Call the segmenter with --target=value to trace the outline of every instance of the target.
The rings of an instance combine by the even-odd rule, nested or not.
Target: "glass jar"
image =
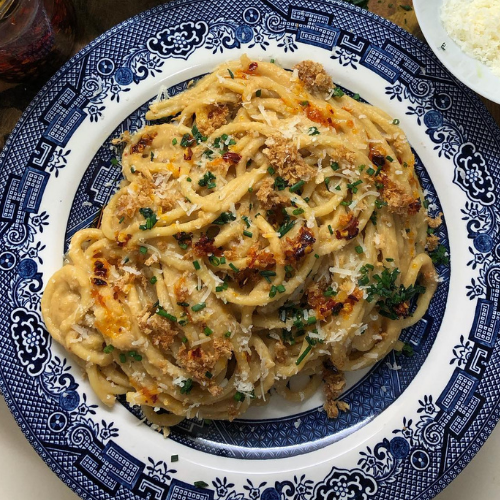
[[[12,82],[28,81],[38,78],[47,78],[67,60],[70,55],[74,44],[75,34],[75,13],[73,5],[70,0],[0,0],[0,79]]]

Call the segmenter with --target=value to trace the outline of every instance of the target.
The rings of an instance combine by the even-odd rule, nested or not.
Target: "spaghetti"
[[[81,230],[73,236],[64,266],[48,281],[42,300],[42,311],[49,333],[81,362],[98,397],[109,406],[123,393],[130,404],[142,406],[145,417],[166,428],[187,417],[234,419],[254,404],[265,404],[273,387],[282,396],[295,401],[305,400],[325,381],[326,409],[330,418],[349,407],[337,399],[344,387],[343,372],[371,366],[393,349],[401,349],[400,331],[421,319],[436,288],[436,273],[426,249],[429,219],[422,205],[423,194],[414,170],[414,156],[398,122],[379,109],[343,94],[320,65],[306,60],[289,72],[271,63],[252,61],[244,55],[239,61],[226,62],[180,95],[153,103],[145,118],[162,123],[147,126],[133,135],[123,135],[122,167],[124,179],[104,210],[100,227]],[[299,390],[290,389],[290,379],[301,372],[309,382]]]

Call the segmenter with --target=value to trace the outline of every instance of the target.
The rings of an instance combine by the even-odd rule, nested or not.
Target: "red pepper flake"
[[[194,245],[194,251],[195,255],[200,257],[212,254],[218,256],[222,255],[222,247],[214,247],[214,239],[208,237],[204,234],[202,234],[199,239]]]
[[[257,62],[253,62],[249,64],[248,70],[252,72],[256,70],[258,68],[258,64]]]
[[[340,221],[343,227],[342,229],[337,229],[335,233],[337,239],[343,239],[350,240],[357,236],[359,232],[358,226],[360,221],[350,213],[349,215],[340,217]]]
[[[122,235],[124,234],[117,233],[115,238],[116,242],[119,247],[123,247],[127,245],[128,241],[132,238],[132,235],[130,234]]]
[[[241,155],[237,154],[239,153],[230,152],[226,152],[222,157],[225,161],[235,164],[239,163],[239,162],[241,159]]]
[[[108,270],[103,262],[97,259],[94,263],[94,274],[97,276],[105,278],[107,275]]]
[[[107,284],[107,282],[106,281],[99,278],[98,278],[92,277],[94,278],[91,278],[92,283],[97,286],[106,286]]]
[[[131,153],[142,153],[146,147],[151,145],[153,141],[157,134],[155,131],[154,133],[149,134],[149,133],[145,134],[140,138],[138,142],[131,147]]]
[[[285,255],[287,260],[293,262],[297,262],[306,255],[312,252],[314,244],[316,240],[314,237],[312,232],[308,229],[301,227],[299,234],[293,239],[287,238],[287,247],[285,250]]]

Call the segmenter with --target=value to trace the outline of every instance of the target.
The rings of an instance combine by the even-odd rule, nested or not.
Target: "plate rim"
[[[9,137],[0,155],[0,163],[3,162],[18,133],[34,108],[42,102],[46,93],[68,68],[94,49],[99,43],[111,36],[121,29],[141,21],[142,18],[151,16],[157,11],[168,10],[181,7],[185,4],[191,4],[191,0],[175,0],[167,4],[159,5],[138,14],[122,22],[106,31],[79,51],[53,75],[32,100],[22,115]],[[78,494],[79,485],[54,461],[50,455],[45,456],[37,435],[29,429],[24,428],[22,420],[22,414],[17,407],[17,403],[10,395],[9,388],[2,377],[0,377],[0,388],[3,392],[8,407],[30,444],[41,457],[51,470],[55,472],[62,481]],[[416,44],[419,48],[432,56],[436,56],[430,47],[394,23],[371,12],[365,14],[397,32],[401,36]],[[500,130],[482,102],[477,97],[471,89],[459,82],[455,82],[456,85],[461,86],[468,96],[474,100],[477,109],[477,104],[481,104],[477,110],[496,132],[496,141],[500,139]],[[339,4],[348,9],[364,12],[361,8],[351,5],[347,5],[340,0],[311,0],[311,3]],[[439,486],[439,491],[445,487],[453,478],[445,479],[446,484]],[[478,450],[476,450],[461,468],[465,467]],[[485,440],[478,434],[476,440],[483,444]],[[500,418],[500,409],[497,409],[496,421]],[[443,481],[443,476],[435,480]],[[487,431],[488,436],[493,428]],[[491,422],[490,418],[486,423]]]

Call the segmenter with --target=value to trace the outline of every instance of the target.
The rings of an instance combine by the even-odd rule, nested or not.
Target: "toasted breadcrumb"
[[[206,107],[197,114],[196,119],[196,124],[200,132],[204,135],[209,135],[222,126],[226,124],[229,113],[229,106],[217,104],[218,105],[211,105]]]
[[[291,141],[286,139],[280,135],[276,135],[269,138],[266,142],[267,148],[262,151],[268,157],[271,164],[277,170],[277,174],[286,180],[291,184],[293,184],[300,180],[308,181],[316,174],[315,169],[307,164],[302,157],[297,149],[297,146]]]
[[[339,414],[339,411],[349,411],[349,405],[342,401],[338,401],[337,399],[340,395],[346,384],[343,372],[338,372],[327,369],[323,370],[324,392],[326,400],[324,404],[324,408],[329,418],[337,418]]]
[[[274,208],[283,203],[287,201],[287,198],[282,195],[274,189],[274,181],[270,179],[265,179],[261,184],[256,194],[257,199],[261,202],[262,208],[269,210]]]
[[[298,70],[298,77],[310,91],[313,91],[326,93],[334,86],[331,77],[326,72],[322,65],[309,60],[305,60],[297,64],[294,68]]]
[[[439,227],[442,223],[442,217],[443,215],[441,211],[437,216],[433,218],[431,217],[427,217],[426,220],[430,228],[435,228]]]
[[[427,242],[426,246],[428,251],[433,251],[438,247],[439,243],[439,237],[436,235],[431,235],[427,236]]]

